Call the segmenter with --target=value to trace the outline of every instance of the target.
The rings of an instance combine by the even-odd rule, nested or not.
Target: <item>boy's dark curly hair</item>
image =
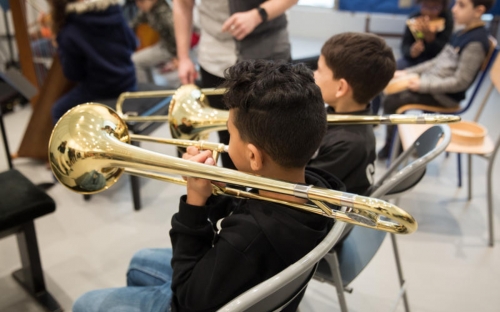
[[[224,102],[229,109],[233,109],[234,123],[239,132],[241,139],[255,145],[264,151],[279,165],[285,168],[297,168],[304,167],[318,148],[326,130],[327,125],[325,107],[319,87],[315,83],[312,71],[303,64],[294,65],[285,63],[261,60],[239,62],[225,71],[225,83],[221,86],[229,89],[224,95]]]

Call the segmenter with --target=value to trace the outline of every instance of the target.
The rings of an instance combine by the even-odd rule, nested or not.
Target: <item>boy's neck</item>
[[[360,111],[365,110],[367,106],[367,104],[360,104],[356,102],[352,99],[341,99],[343,98],[336,100],[336,103],[328,104],[330,106],[334,108],[336,113],[348,113]]]
[[[464,31],[466,31],[479,27],[483,26],[486,24],[480,19],[476,19],[472,21],[471,22],[466,24],[465,27]]]
[[[283,168],[274,170],[264,176],[267,178],[274,179],[283,181],[291,183],[305,183],[305,168],[295,169]],[[259,195],[271,198],[297,203],[304,203],[308,200],[303,199],[290,195],[261,190],[259,190]]]

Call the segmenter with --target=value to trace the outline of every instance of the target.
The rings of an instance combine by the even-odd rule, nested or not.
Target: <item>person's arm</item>
[[[196,76],[196,70],[192,61],[189,56],[193,18],[194,0],[175,0],[173,3],[173,11],[174,27],[176,40],[178,64],[178,73],[182,84],[194,83]]]
[[[415,40],[408,26],[406,26],[405,31],[403,37],[401,48],[401,51],[404,57],[410,59],[412,58],[411,53],[411,47],[415,41]]]
[[[472,42],[465,47],[461,53],[458,66],[453,76],[441,78],[442,77],[429,77],[425,76],[421,77],[418,91],[421,93],[436,93],[434,94],[451,93],[465,91],[473,82],[486,56],[486,55],[482,46],[479,42]]]
[[[260,24],[263,22],[257,8],[244,12],[238,12],[233,14],[223,23],[222,31],[229,32],[238,40],[242,40],[256,28]],[[266,10],[267,14],[267,20],[271,20],[281,15],[298,2],[298,0],[269,0],[262,3],[260,6]]]
[[[188,205],[183,196],[179,208],[179,212],[173,216],[170,234],[173,252],[171,263],[173,271],[171,288],[175,294],[176,300],[179,305],[190,311],[202,311],[214,310],[231,300],[234,296],[243,292],[251,285],[257,284],[261,280],[257,280],[256,272],[259,272],[258,263],[246,256],[244,246],[248,246],[259,237],[259,228],[250,222],[250,218],[240,218],[236,221],[232,220],[228,226],[223,228],[216,237],[212,225],[207,220],[207,211],[211,209],[225,209],[224,205],[229,205],[233,199],[228,197],[214,205],[209,205],[202,207]],[[244,233],[235,233],[231,231],[236,229],[244,230]],[[238,240],[238,247],[233,243]],[[259,248],[265,249],[266,245]],[[238,222],[237,226],[234,222]]]
[[[434,58],[425,62],[419,64],[405,69],[405,73],[408,74],[413,73],[420,74],[430,69],[435,66],[435,64],[439,61],[439,57],[443,54],[439,54]]]

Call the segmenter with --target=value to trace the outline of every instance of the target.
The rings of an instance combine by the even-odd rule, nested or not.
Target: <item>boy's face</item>
[[[484,6],[480,6],[474,7],[472,0],[457,0],[454,5],[452,9],[454,20],[457,24],[467,25],[481,18],[481,16],[484,12]]]
[[[138,8],[140,10],[144,12],[149,12],[157,0],[136,0],[136,5]]]
[[[248,143],[242,140],[238,130],[234,124],[234,109],[229,109],[229,117],[227,123],[227,128],[230,135],[230,139],[229,144],[228,153],[236,168],[240,171],[249,173],[252,172],[249,161],[246,156],[247,146]]]
[[[320,88],[324,102],[331,106],[333,106],[337,99],[336,93],[337,93],[339,81],[334,78],[334,74],[331,69],[327,65],[324,56],[320,55],[318,62],[318,67],[314,74],[315,82]]]

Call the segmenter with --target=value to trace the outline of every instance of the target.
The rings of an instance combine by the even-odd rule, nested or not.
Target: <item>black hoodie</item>
[[[263,201],[237,199],[226,197],[210,197],[205,207],[189,206],[184,195],[180,200],[179,212],[173,216],[170,234],[173,248],[173,257],[171,262],[173,269],[172,289],[173,293],[171,306],[173,311],[213,311],[245,291],[278,273],[301,258],[314,248],[326,235],[333,224],[333,220],[322,216],[297,210],[290,207]],[[343,191],[345,188],[339,180],[322,170],[309,168],[306,171],[306,184]],[[295,311],[301,299],[300,295],[298,299],[291,303],[284,311]]]

